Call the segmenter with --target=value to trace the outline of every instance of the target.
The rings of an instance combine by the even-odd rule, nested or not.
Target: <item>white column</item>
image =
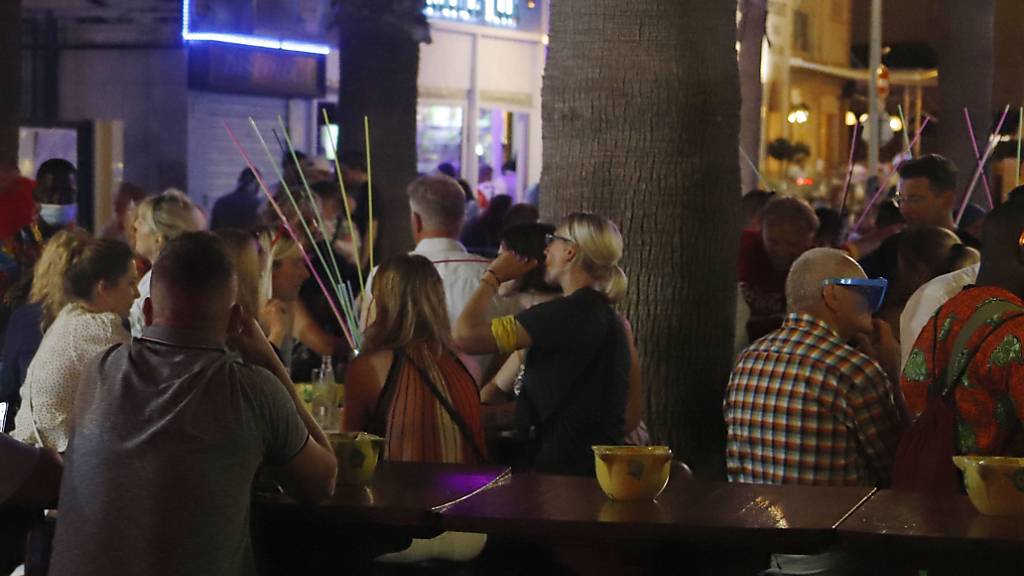
[[[882,9],[881,0],[872,0],[871,7],[869,68],[869,86],[867,98],[869,103],[869,120],[870,124],[869,133],[868,168],[868,175],[877,177],[878,172],[880,135],[878,85],[878,73],[881,63]]]

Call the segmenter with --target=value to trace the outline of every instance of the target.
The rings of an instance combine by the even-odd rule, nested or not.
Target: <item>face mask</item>
[[[77,214],[77,204],[40,204],[40,218],[45,222],[51,226],[58,227],[65,227],[75,222]]]

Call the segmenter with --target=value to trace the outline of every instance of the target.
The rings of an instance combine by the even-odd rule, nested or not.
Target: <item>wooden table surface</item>
[[[871,488],[820,488],[717,483],[673,479],[655,502],[615,502],[608,499],[593,478],[517,474],[504,479],[488,490],[441,510],[443,529],[550,538],[614,539],[666,541],[750,546],[777,551],[814,551],[829,546],[835,539],[835,526],[871,493]]]
[[[977,511],[965,495],[930,495],[882,490],[877,493],[838,527],[840,543],[854,550],[868,550],[882,553],[881,558],[886,559],[898,558],[924,566],[973,565],[982,560],[1007,565],[1024,566],[1024,518],[985,516]]]
[[[509,472],[508,468],[500,466],[477,466],[391,462],[380,462],[372,483],[365,485],[337,485],[335,495],[328,501],[308,508],[322,515],[331,515],[353,523],[405,526],[436,527],[438,523],[435,509],[465,498],[486,487]],[[255,500],[259,505],[299,506],[296,502],[283,494],[258,494]]]

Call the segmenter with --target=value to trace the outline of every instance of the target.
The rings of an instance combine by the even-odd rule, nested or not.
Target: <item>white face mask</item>
[[[75,222],[77,215],[77,204],[40,204],[40,218],[51,226],[58,227],[65,227]]]

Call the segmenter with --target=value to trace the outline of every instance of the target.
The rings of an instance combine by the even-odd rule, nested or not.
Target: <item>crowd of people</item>
[[[59,502],[51,573],[100,574],[115,557],[125,573],[247,572],[254,562],[247,524],[253,480],[264,469],[296,498],[317,502],[332,495],[337,467],[328,437],[295,391],[323,357],[341,358],[346,394],[340,429],[374,433],[385,438],[382,459],[407,462],[484,463],[499,457],[519,471],[593,475],[592,445],[645,443],[643,366],[630,321],[615,309],[629,289],[620,262],[627,247],[615,222],[594,213],[571,213],[556,223],[541,223],[537,210],[498,193],[483,205],[447,165],[410,183],[407,190],[414,250],[369,267],[380,220],[369,217],[366,165],[357,153],[338,158],[348,197],[306,157],[288,158],[275,194],[309,183],[312,194],[280,220],[264,199],[258,176],[247,169],[207,217],[184,193],[172,189],[150,197],[128,184],[117,191],[117,210],[99,238],[75,225],[76,171],[60,159],[42,163],[34,182],[0,170],[0,201],[18,213],[4,211],[0,284],[4,294],[0,393],[7,435],[1,435],[0,500],[47,507]],[[1024,188],[990,212],[954,225],[957,170],[941,156],[928,155],[902,163],[897,197],[862,231],[847,232],[845,214],[766,191],[745,194],[737,273],[736,361],[723,398],[728,480],[736,482],[824,485],[935,485],[910,473],[915,453],[900,449],[901,438],[940,433],[922,426],[921,414],[946,407],[957,421],[947,453],[1018,454],[1022,444],[1024,333]],[[355,354],[331,312],[333,295],[320,290],[312,276],[329,277],[325,264],[306,260],[308,252],[332,253],[341,279],[357,287],[363,343]],[[492,414],[505,413],[517,443],[497,456],[488,433]],[[316,224],[310,240],[289,236],[303,214]],[[20,560],[18,547],[5,543],[0,570]],[[782,572],[807,560],[778,556],[774,560]],[[938,473],[956,479],[951,462]]]

